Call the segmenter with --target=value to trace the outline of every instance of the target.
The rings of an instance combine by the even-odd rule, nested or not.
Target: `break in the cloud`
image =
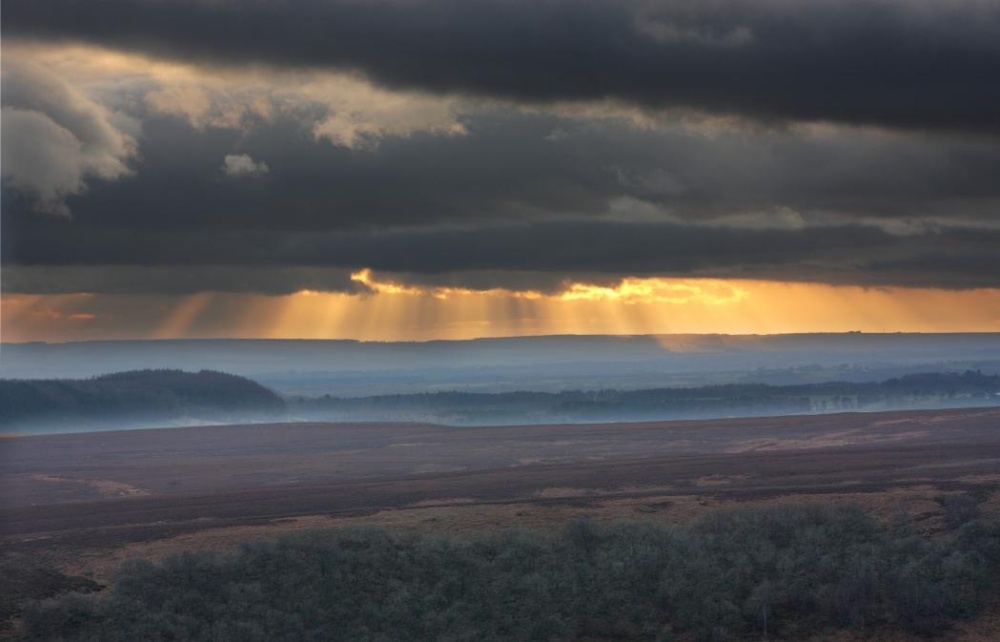
[[[229,154],[226,155],[221,169],[225,175],[235,178],[258,178],[263,176],[269,172],[269,167],[265,161],[254,161],[248,154]]]
[[[7,0],[4,15],[4,36],[83,41],[172,58],[228,65],[248,64],[356,70],[382,86],[532,101],[616,99],[653,108],[678,107],[766,119],[798,119],[996,132],[1000,129],[1000,83],[995,82],[1000,52],[1000,7],[992,0],[811,0],[807,2],[726,0],[698,4],[684,0],[627,0],[620,2],[468,0],[413,0],[263,2],[258,0],[153,2],[147,0],[55,1]]]

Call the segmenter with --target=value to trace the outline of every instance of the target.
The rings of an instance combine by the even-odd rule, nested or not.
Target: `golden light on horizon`
[[[557,295],[559,299],[565,301],[609,301],[640,304],[661,303],[683,304],[697,302],[713,305],[723,305],[740,301],[748,296],[748,292],[730,282],[713,279],[676,279],[627,277],[613,287],[583,283],[573,283]]]
[[[544,296],[535,290],[511,290],[498,288],[485,290],[476,290],[464,288],[446,287],[433,287],[429,288],[404,284],[394,281],[376,278],[370,268],[365,268],[351,273],[351,280],[362,285],[369,291],[380,294],[422,296],[430,296],[434,298],[443,300],[458,296],[487,296],[501,294],[515,298],[532,299],[539,299]],[[313,293],[313,291],[303,291]]]
[[[813,332],[957,332],[1000,331],[1000,289],[958,290],[887,288],[739,280],[648,278],[629,277],[609,286],[575,281],[552,293],[498,289],[482,290],[420,286],[378,277],[370,270],[358,270],[351,278],[365,288],[361,294],[304,291],[282,296],[228,293],[202,293],[185,296],[73,294],[59,295],[4,295],[2,309],[3,341],[133,338],[255,337],[270,338],[355,339],[369,341],[455,339],[554,334],[763,334]]]

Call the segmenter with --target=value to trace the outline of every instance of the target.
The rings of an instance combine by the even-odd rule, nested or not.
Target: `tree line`
[[[789,385],[737,384],[634,390],[605,389],[592,391],[477,393],[459,391],[347,398],[328,395],[314,398],[297,397],[289,400],[290,409],[298,415],[347,420],[422,420],[469,423],[595,420],[621,420],[766,415],[918,407],[1000,405],[1000,376],[968,371],[961,373],[925,373],[908,375],[879,382],[832,382]]]

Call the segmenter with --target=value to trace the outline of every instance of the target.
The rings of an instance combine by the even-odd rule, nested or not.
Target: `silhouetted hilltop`
[[[63,422],[86,425],[102,422],[139,421],[221,421],[244,417],[250,414],[275,416],[285,411],[284,401],[268,388],[241,376],[207,370],[194,373],[177,370],[141,370],[108,374],[87,379],[35,380],[0,380],[0,426],[10,429]]]

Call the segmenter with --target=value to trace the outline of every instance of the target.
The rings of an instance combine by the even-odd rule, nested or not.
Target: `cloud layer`
[[[306,290],[364,293],[350,274],[365,267],[405,285],[556,292],[581,281],[600,287],[633,276],[715,277],[944,288],[1000,288],[1000,1],[832,0],[698,3],[648,0],[608,3],[427,0],[323,1],[10,0],[4,4],[2,257],[5,293],[185,294],[204,291],[283,294]]]
[[[359,71],[382,86],[533,101],[614,99],[654,108],[678,107],[767,119],[815,120],[995,132],[1000,130],[1000,83],[995,82],[1000,64],[1000,6],[991,0],[835,0],[692,3],[684,0],[636,0],[608,3],[581,3],[571,0],[512,2],[501,0],[376,0],[371,2],[312,0],[265,2],[258,0],[156,2],[148,0],[55,1],[11,0],[5,4],[4,35],[85,41],[175,58],[230,65],[259,64]]]

